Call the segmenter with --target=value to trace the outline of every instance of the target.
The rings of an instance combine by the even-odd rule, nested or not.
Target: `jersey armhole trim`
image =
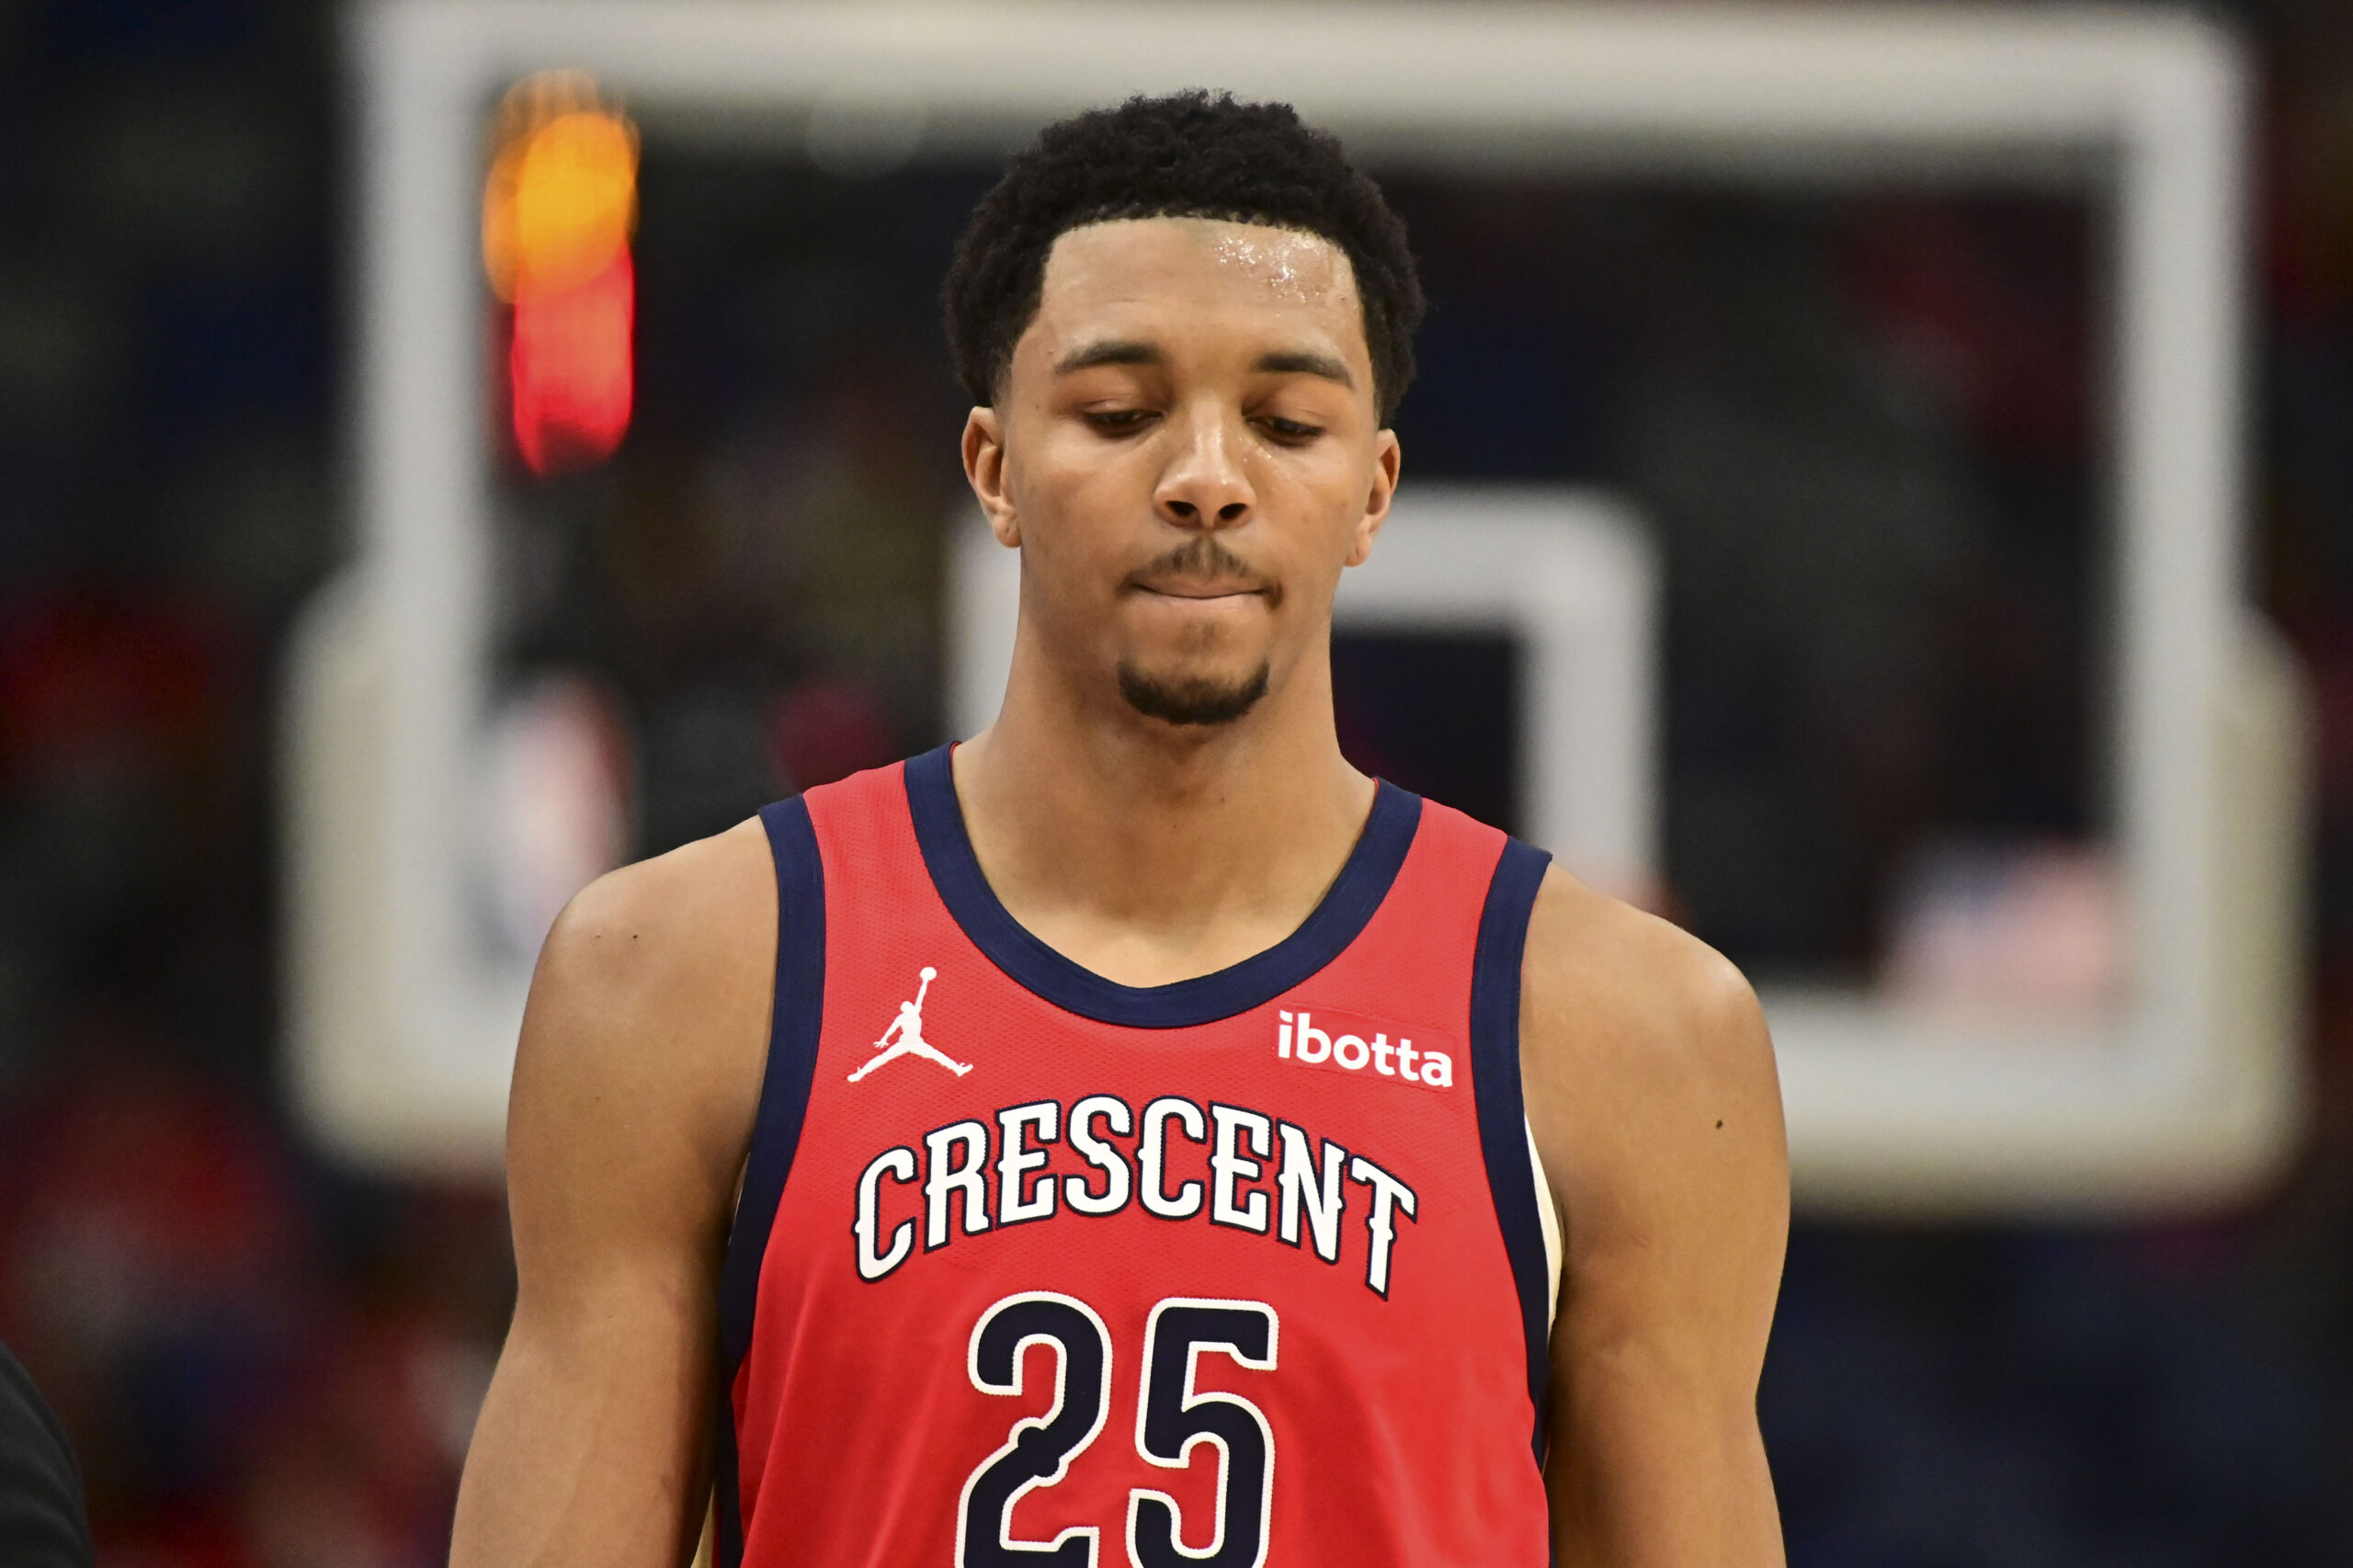
[[[1507,840],[1492,876],[1480,921],[1472,974],[1470,1051],[1483,1159],[1521,1310],[1529,1390],[1533,1415],[1531,1448],[1540,1469],[1546,1454],[1549,1416],[1549,1342],[1552,1291],[1541,1205],[1550,1198],[1538,1192],[1521,1083],[1520,1054],[1521,972],[1529,915],[1551,858],[1549,853],[1514,839]]]
[[[725,1248],[719,1288],[720,1348],[715,1543],[722,1563],[740,1563],[742,1552],[741,1498],[736,1471],[733,1386],[751,1343],[764,1254],[805,1120],[820,1039],[823,1014],[825,943],[824,882],[821,858],[806,800],[798,797],[763,808],[759,814],[768,838],[778,881],[778,942],[771,1025],[765,1073],[738,1202]]]

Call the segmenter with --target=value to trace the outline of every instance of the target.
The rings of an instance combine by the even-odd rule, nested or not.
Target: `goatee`
[[[1122,662],[1118,670],[1120,691],[1131,707],[1143,715],[1181,726],[1213,726],[1231,723],[1247,713],[1267,692],[1269,666],[1262,662],[1248,676],[1237,681],[1194,676],[1167,679],[1147,673],[1131,662]]]

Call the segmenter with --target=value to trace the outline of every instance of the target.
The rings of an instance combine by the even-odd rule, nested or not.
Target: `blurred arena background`
[[[432,52],[390,51],[361,13],[278,0],[17,0],[0,11],[0,1326],[72,1429],[105,1562],[268,1568],[439,1562],[458,1464],[512,1291],[494,1157],[499,1061],[443,987],[422,1048],[390,1022],[433,968],[357,979],[346,948],[442,896],[493,1033],[555,905],[596,869],[723,827],[766,799],[931,744],[970,722],[971,613],[989,601],[960,550],[955,393],[931,304],[949,242],[989,173],[989,141],[888,81],[794,108],[528,74],[557,64],[500,34],[504,76],[433,120],[448,165],[387,165],[381,149]],[[1400,426],[1412,486],[1495,525],[1546,513],[1602,540],[1580,559],[1646,608],[1577,647],[1633,646],[1632,805],[1591,829],[1592,864],[1727,950],[1766,987],[1787,1048],[1821,1034],[1832,1000],[1886,1028],[1961,1029],[1974,1063],[2013,1061],[2021,1038],[2126,1017],[2153,985],[2152,892],[2126,819],[2143,758],[2112,744],[2141,658],[2113,654],[2128,610],[2114,312],[2127,246],[2103,152],[1862,180],[1832,166],[1688,175],[1637,145],[1582,167],[1526,156],[1433,160],[1375,138],[1366,154],[1413,228],[1435,305]],[[1904,1167],[1811,1079],[1791,1090],[1802,1196],[1762,1406],[1794,1564],[1897,1567],[2353,1562],[2353,14],[2335,0],[2242,0],[2200,14],[2246,62],[2246,423],[2243,578],[2287,647],[2273,709],[2310,711],[2309,775],[2254,799],[2294,861],[2274,888],[2301,927],[2253,1010],[2291,1033],[2296,1072],[2234,1160],[2183,1141],[2087,1174],[2029,1138],[1958,1166]],[[1523,831],[1586,835],[1545,793],[1540,625],[1584,609],[1435,611],[1387,588],[1337,648],[1344,740],[1363,765]],[[469,689],[461,825],[427,843],[464,874],[434,885],[370,787],[401,777],[375,726],[388,676]],[[430,495],[460,457],[483,476],[446,643],[367,590],[390,491]],[[460,277],[446,319],[471,354],[439,361],[379,312],[411,267]],[[460,450],[386,446],[391,361],[458,424]],[[457,171],[464,222],[385,230],[386,195]],[[2068,1087],[1961,1077],[2027,1130]],[[2034,35],[2048,11],[1959,6],[1974,33]],[[1453,4],[1465,30],[1538,13]],[[572,181],[545,223],[531,180]]]

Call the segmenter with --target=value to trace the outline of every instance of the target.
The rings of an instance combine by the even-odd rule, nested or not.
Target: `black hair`
[[[1426,308],[1404,225],[1372,181],[1348,165],[1337,140],[1303,123],[1287,103],[1237,103],[1227,94],[1195,89],[1158,97],[1136,97],[1115,108],[1091,110],[1047,126],[980,202],[956,248],[942,292],[947,334],[957,373],[976,403],[995,403],[1016,343],[1039,309],[1047,255],[1061,233],[1096,222],[1150,217],[1202,217],[1268,225],[1316,234],[1346,253],[1354,273],[1372,369],[1376,408],[1386,423],[1414,373],[1412,338]]]

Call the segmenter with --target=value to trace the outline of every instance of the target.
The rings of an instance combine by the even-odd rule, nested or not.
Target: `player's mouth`
[[[1205,605],[1236,604],[1257,598],[1271,606],[1281,598],[1279,586],[1254,570],[1242,558],[1212,538],[1199,538],[1147,564],[1127,580],[1126,586],[1131,592],[1161,599]]]
[[[1203,583],[1146,583],[1134,584],[1138,591],[1165,598],[1207,603],[1230,601],[1269,597],[1267,588],[1257,585]]]

